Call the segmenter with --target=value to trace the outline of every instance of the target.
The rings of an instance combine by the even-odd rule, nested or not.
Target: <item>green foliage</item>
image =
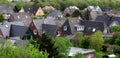
[[[83,48],[88,49],[90,45],[90,37],[88,36],[84,36],[84,39],[82,39],[81,44],[81,48]]]
[[[111,28],[110,26],[110,31],[113,32],[120,32],[120,26],[112,26]]]
[[[116,32],[113,36],[111,40],[110,39],[110,44],[116,44],[120,46],[120,32]]]
[[[71,15],[72,17],[76,17],[80,16],[80,11],[79,10],[75,10]]]
[[[70,40],[60,37],[55,37],[57,38],[53,39],[54,44],[54,48],[57,48],[57,50],[59,53],[57,58],[67,58],[68,56],[69,49],[72,45],[72,42],[71,44]]]
[[[103,58],[104,55],[107,55],[107,53],[101,52],[96,52],[95,54],[95,58]]]
[[[120,46],[116,45],[112,45],[107,48],[108,53],[119,53],[120,55]]]
[[[39,45],[38,49],[39,47],[39,51],[41,51],[41,50],[45,52],[45,50],[48,54],[49,52],[49,54],[48,58],[57,57],[55,56],[59,54],[58,53],[57,48],[52,47],[54,46],[54,43],[52,41],[53,38],[44,33],[43,35],[42,33],[42,38],[39,40],[37,40],[37,45]]]
[[[74,54],[76,55],[72,57],[74,58],[84,58],[84,57],[81,53],[76,53],[78,54]]]
[[[74,38],[74,39],[71,40],[73,44],[73,46],[77,47],[81,47],[81,42],[84,37],[83,34],[84,33],[78,32]]]
[[[4,21],[4,17],[1,13],[0,15],[0,22],[3,22]]]
[[[9,57],[10,58],[48,58],[48,54],[45,52],[39,51],[36,47],[35,49],[34,45],[30,44],[24,47],[20,47],[12,46],[10,41],[8,39],[5,43],[5,44],[2,45],[0,51],[0,58],[5,58]]]
[[[120,46],[120,36],[115,39],[115,44],[116,44]]]
[[[90,43],[90,48],[97,50],[95,51],[100,51],[102,47],[104,42],[102,34],[102,32],[99,31],[95,32],[92,36],[91,34]]]
[[[88,48],[93,49],[97,50],[95,51],[100,51],[101,47],[102,48],[104,41],[102,36],[102,32],[98,31],[94,33],[94,34],[87,36],[84,35],[84,37],[82,33],[77,33],[73,40],[72,41],[72,42],[74,46],[88,49]]]
[[[104,43],[110,43],[111,39],[112,38],[104,38]]]

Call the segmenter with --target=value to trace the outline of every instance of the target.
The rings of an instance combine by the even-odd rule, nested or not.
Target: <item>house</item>
[[[40,6],[35,15],[36,16],[41,16],[45,15],[42,9],[41,8]]]
[[[63,14],[58,10],[54,10],[50,12],[47,16],[48,17],[57,18],[60,19],[58,18],[63,18]]]
[[[5,21],[2,23],[0,23],[0,33],[1,35],[0,36],[3,38],[9,38],[10,36],[10,32],[11,24],[15,25],[24,26],[24,23],[22,22],[9,22]]]
[[[99,31],[104,32],[105,28],[104,23],[102,22],[89,21],[85,21],[81,20],[79,23],[79,27],[78,25],[77,29],[80,30],[78,29],[83,30],[82,32],[87,35],[93,34],[94,32]]]
[[[120,25],[120,17],[116,17],[112,16],[114,17],[110,16],[112,17],[105,15],[101,15],[97,16],[97,17],[95,21],[100,22],[104,22],[107,27],[116,26]]]
[[[18,37],[19,36],[22,40],[29,29],[27,26],[23,26],[15,25],[11,25],[10,30],[10,37]]]
[[[42,33],[42,28],[43,20],[33,20],[31,24],[30,23],[30,28],[32,32],[36,38],[40,38]]]
[[[23,7],[24,11],[24,12],[29,13],[31,15],[35,16],[35,15],[39,8],[39,6],[25,6]]]
[[[0,14],[7,13],[12,14],[10,13],[14,13],[14,10],[13,10],[15,6],[10,4],[1,4],[0,7]]]
[[[75,54],[80,53],[85,57],[83,58],[96,58],[94,57],[95,53],[95,50],[86,49],[74,47],[71,47],[68,55],[68,58],[72,58]]]
[[[79,31],[80,30],[76,30],[76,26],[78,26],[81,19],[77,18],[68,18],[64,23],[61,28],[64,33],[64,34],[69,35],[75,34],[75,33]]]
[[[33,20],[31,24],[30,23],[30,28],[33,33],[34,34],[36,38],[40,38],[41,34],[42,36],[43,30],[42,32],[43,27],[42,29],[42,24],[55,25],[56,26],[57,25],[55,21],[53,20],[55,19],[49,18],[42,18],[44,19],[37,20]],[[59,26],[58,25],[58,27],[59,27]]]
[[[55,10],[55,8],[53,6],[49,5],[46,6],[41,9],[45,12],[47,12]]]
[[[54,37],[58,36],[63,37],[64,35],[60,27],[58,27],[55,25],[43,24],[42,25],[42,32],[47,34],[52,37]]]
[[[106,7],[101,10],[104,12],[111,12],[112,11],[111,7]]]
[[[67,7],[64,11],[64,14],[65,16],[70,15],[76,10],[81,10],[76,6],[71,6]]]
[[[31,25],[32,20],[29,14],[27,13],[12,13],[9,19],[7,20],[10,22],[22,21],[25,25],[29,27],[30,23]]]
[[[91,21],[95,21],[95,20],[99,14],[98,15],[96,11],[91,11],[90,14],[90,19]]]
[[[99,14],[102,14],[103,13],[101,8],[98,6],[88,6],[87,8],[91,13],[91,11],[95,11]]]

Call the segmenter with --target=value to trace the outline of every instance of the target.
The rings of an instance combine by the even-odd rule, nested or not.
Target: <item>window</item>
[[[88,58],[92,58],[92,54],[90,54],[89,53]]]
[[[95,32],[96,30],[96,28],[94,28],[93,27],[92,32]]]
[[[27,14],[25,17],[28,18]]]
[[[76,30],[79,31],[83,31],[84,30],[84,26],[82,25],[75,25]]]
[[[8,28],[8,25],[6,23],[5,27]]]
[[[20,16],[16,16],[18,17],[19,20],[20,18]]]
[[[31,10],[31,8],[28,9]]]
[[[63,29],[65,31],[67,31],[67,26],[64,26]]]
[[[60,36],[61,32],[59,31],[57,31],[57,36]]]
[[[34,35],[37,35],[37,30],[33,30]]]

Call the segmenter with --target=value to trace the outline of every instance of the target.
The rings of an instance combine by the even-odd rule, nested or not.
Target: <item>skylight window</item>
[[[95,32],[96,30],[96,28],[94,28],[93,27],[92,32]]]

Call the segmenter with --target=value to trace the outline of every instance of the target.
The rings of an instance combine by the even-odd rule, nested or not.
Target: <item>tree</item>
[[[72,42],[71,44],[70,40],[60,37],[55,37],[57,38],[53,39],[54,44],[54,48],[57,48],[57,51],[60,53],[57,55],[56,56],[55,58],[67,58],[68,56],[69,49],[72,45]]]
[[[111,28],[110,26],[110,31],[113,32],[120,32],[120,26],[112,26]]]
[[[37,45],[39,45],[38,49],[39,47],[39,51],[42,51],[40,50],[45,51],[48,53],[49,53],[49,54],[48,58],[52,58],[57,56],[55,55],[58,55],[57,46],[56,48],[52,47],[54,46],[54,42],[52,42],[52,40],[53,38],[44,33],[43,35],[42,33],[42,36],[40,40],[37,40]]]
[[[88,36],[84,36],[84,39],[81,40],[81,48],[83,48],[88,49],[90,45],[90,37]]]
[[[113,36],[110,41],[110,44],[115,44],[120,45],[120,32],[115,32]]]
[[[8,40],[4,42],[4,45],[3,43],[0,49],[0,58],[8,58],[6,57],[13,58],[48,58],[48,53],[41,51],[40,51],[35,47],[33,46],[35,45],[29,44],[24,46],[24,47],[13,46],[10,44],[12,44],[10,40]]]
[[[102,34],[102,32],[98,31],[96,32],[95,33],[91,35],[90,42],[90,48],[97,50],[95,51],[100,51],[100,50],[102,47],[104,42]]]
[[[0,15],[0,22],[3,22],[4,21],[4,17],[1,13]]]
[[[84,33],[78,32],[72,40],[71,40],[74,46],[77,47],[81,47],[81,42],[84,37],[83,34]]]
[[[80,53],[78,53],[74,55],[73,58],[84,58],[84,56]]]

